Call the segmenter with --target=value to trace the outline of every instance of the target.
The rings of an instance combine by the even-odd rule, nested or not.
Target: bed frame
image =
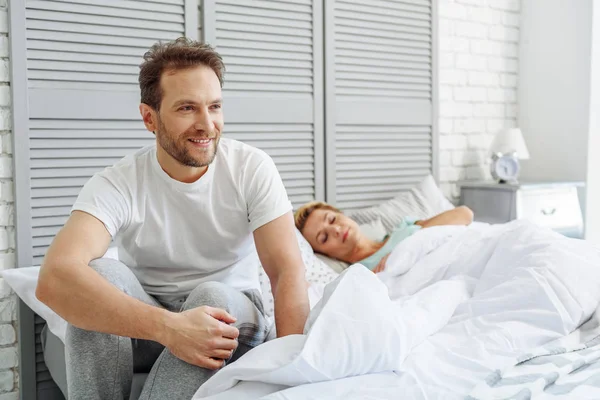
[[[21,380],[20,393],[21,399],[56,400],[65,400],[64,396],[52,378],[48,369],[44,361],[44,356],[41,341],[41,333],[46,323],[41,317],[33,312],[23,301],[19,299],[18,315],[19,323],[20,379]]]

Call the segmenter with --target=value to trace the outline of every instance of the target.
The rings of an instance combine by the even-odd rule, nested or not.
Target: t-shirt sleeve
[[[251,232],[292,210],[292,206],[279,173],[272,159],[267,155],[263,153],[263,157],[258,163],[256,167],[250,169],[251,174],[247,176],[248,184],[245,189],[246,200],[248,212],[248,219],[250,226]]]
[[[112,182],[102,175],[96,174],[86,183],[80,192],[76,201],[71,210],[72,211],[83,211],[93,216],[102,222],[111,236],[114,237],[127,222],[129,217],[129,207],[123,192]]]

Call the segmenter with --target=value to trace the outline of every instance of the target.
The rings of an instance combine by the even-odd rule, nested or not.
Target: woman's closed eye
[[[322,234],[321,244],[323,244],[327,241],[328,237],[328,234],[324,234],[323,236]]]

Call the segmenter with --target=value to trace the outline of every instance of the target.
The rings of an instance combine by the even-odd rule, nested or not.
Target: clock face
[[[509,155],[505,155],[498,158],[492,162],[491,168],[492,176],[496,179],[507,181],[514,181],[518,178],[520,166],[518,160],[514,157]]]

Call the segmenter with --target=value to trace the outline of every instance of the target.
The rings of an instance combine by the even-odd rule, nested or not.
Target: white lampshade
[[[501,131],[496,134],[490,148],[490,152],[493,154],[502,153],[500,154],[516,153],[518,159],[529,159],[530,155],[520,128],[512,128],[510,129],[506,129]]]

